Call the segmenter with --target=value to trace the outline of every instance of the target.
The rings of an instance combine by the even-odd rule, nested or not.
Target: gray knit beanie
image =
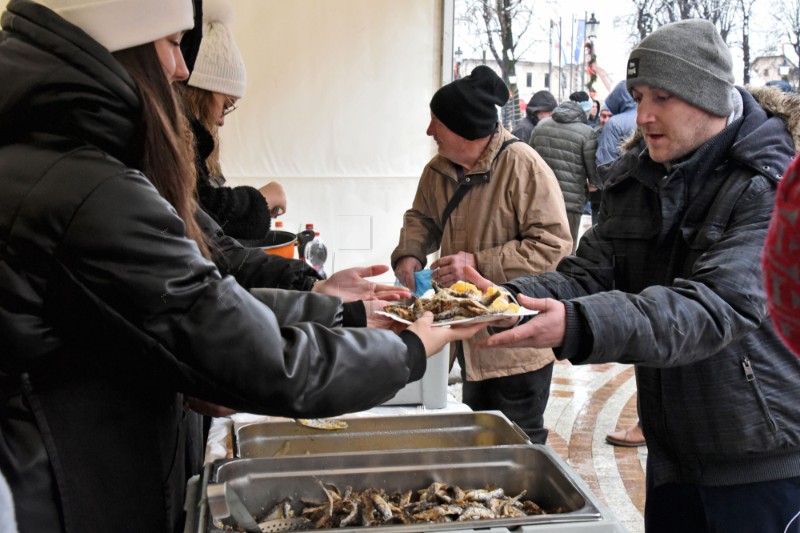
[[[728,116],[732,110],[730,95],[734,81],[731,53],[713,24],[705,20],[689,19],[664,25],[648,36],[631,52],[628,63],[626,84],[628,91],[638,85],[645,85],[663,90],[680,98],[692,105],[716,116]]]

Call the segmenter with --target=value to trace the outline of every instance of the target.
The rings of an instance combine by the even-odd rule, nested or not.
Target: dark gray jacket
[[[561,104],[556,108],[551,116],[540,121],[533,130],[529,143],[542,157],[555,174],[563,193],[567,212],[578,213],[583,211],[588,193],[587,180],[594,180],[596,171],[597,132],[587,124],[586,114],[578,103],[570,101]]]
[[[515,280],[509,286],[531,296],[560,298],[567,307],[567,336],[557,356],[575,364],[615,362],[636,364],[640,413],[648,448],[648,466],[654,485],[672,481],[724,485],[800,476],[800,361],[778,339],[766,311],[760,257],[774,201],[777,182],[794,155],[795,146],[782,118],[800,114],[800,105],[790,97],[772,95],[768,113],[750,94],[742,90],[743,115],[668,174],[664,167],[650,160],[641,141],[614,163],[604,192],[599,223],[586,233],[576,254],[561,261],[556,272]]]

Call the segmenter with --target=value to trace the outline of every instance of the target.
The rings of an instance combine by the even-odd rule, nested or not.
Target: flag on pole
[[[578,20],[577,33],[576,41],[574,51],[574,62],[578,63],[580,59],[582,50],[582,46],[585,41],[585,28],[586,20],[584,19],[582,20]]]

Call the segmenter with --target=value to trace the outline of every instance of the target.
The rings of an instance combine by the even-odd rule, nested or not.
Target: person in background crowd
[[[9,236],[0,247],[0,391],[0,466],[13,494],[18,529],[40,533],[111,531],[118,533],[183,531],[184,477],[183,394],[238,410],[289,417],[329,416],[376,406],[424,372],[427,358],[449,342],[475,334],[479,328],[434,328],[429,314],[398,334],[381,328],[344,328],[340,298],[282,290],[245,290],[231,277],[224,277],[209,259],[209,244],[195,220],[194,178],[186,121],[171,84],[189,76],[179,48],[182,33],[193,26],[192,0],[11,0],[2,16],[0,74],[6,93],[0,104],[0,180],[4,209],[0,210],[0,235]],[[370,315],[370,325],[391,326],[385,320]]]
[[[776,196],[776,204],[767,234],[763,256],[763,267],[769,313],[781,338],[796,355],[800,356],[800,266],[800,200],[800,160],[796,157],[779,184]]]
[[[465,266],[473,266],[489,279],[499,283],[526,273],[537,273],[552,269],[572,248],[562,193],[553,172],[530,146],[511,135],[497,120],[497,106],[501,106],[508,100],[508,90],[502,80],[487,66],[478,66],[470,74],[439,89],[430,101],[431,120],[426,133],[437,143],[438,153],[423,170],[412,206],[405,213],[398,245],[392,253],[391,260],[397,279],[413,291],[415,287],[414,274],[425,266],[428,255],[440,249],[441,257],[431,264],[433,280],[447,287],[464,278]],[[451,346],[451,355],[459,360],[463,379],[463,401],[474,410],[499,410],[518,425],[536,443],[545,443],[547,435],[543,417],[548,398],[554,358],[552,350],[512,349],[475,349],[478,338]]]
[[[796,518],[800,512],[800,360],[781,341],[768,315],[761,259],[779,180],[797,151],[799,104],[793,96],[769,89],[749,90],[734,87],[732,54],[712,23],[694,18],[664,25],[645,38],[629,55],[626,84],[637,104],[638,134],[609,169],[599,223],[585,233],[576,255],[563,259],[555,272],[517,279],[505,284],[524,306],[540,313],[522,324],[487,338],[480,346],[551,347],[573,364],[635,363],[640,414],[648,448],[644,521],[646,533],[749,531],[779,533],[799,531]],[[483,283],[472,270],[467,278]]]
[[[601,184],[597,174],[594,182],[589,181],[589,199],[591,214],[592,226],[598,222],[601,203],[602,190],[600,189]],[[598,130],[603,128],[612,114],[604,103],[599,110],[597,128],[599,138],[600,131]]]
[[[587,121],[591,114],[594,101],[590,98],[589,94],[584,91],[577,91],[570,94],[568,98],[569,100],[577,103],[580,105],[587,117]]]
[[[613,114],[604,103],[600,111],[598,120],[598,124],[600,128],[604,127]]]
[[[555,174],[564,197],[568,222],[573,242],[572,253],[577,248],[582,216],[587,199],[589,182],[595,180],[596,169],[595,154],[597,146],[597,133],[587,122],[586,114],[578,103],[571,101],[562,102],[553,112],[552,116],[541,121],[534,129],[529,143],[540,155]]]
[[[599,101],[595,99],[592,99],[592,107],[587,120],[587,124],[591,126],[595,127],[599,125],[599,112],[601,108],[601,105]]]
[[[610,111],[611,115],[601,130],[598,142],[597,163],[601,175],[599,181],[604,181],[602,176],[603,172],[601,166],[606,165],[619,157],[622,143],[633,134],[636,128],[636,104],[626,87],[624,79],[614,87],[604,102],[604,106]]]
[[[525,142],[529,142],[534,127],[543,119],[549,117],[557,105],[555,97],[548,90],[542,90],[534,93],[528,103],[526,109],[526,116],[516,124],[511,133],[519,139]]]
[[[204,0],[202,4],[203,20],[202,28],[195,29],[202,37],[185,90],[184,100],[195,139],[195,164],[197,171],[199,201],[204,210],[218,222],[227,235],[242,240],[256,241],[265,237],[271,226],[271,219],[284,214],[287,209],[287,201],[283,187],[274,180],[258,189],[248,186],[228,187],[222,172],[219,157],[219,128],[224,126],[226,116],[236,109],[238,101],[244,97],[246,88],[246,68],[229,26],[232,21],[233,9],[230,0]],[[185,47],[195,44],[192,38]]]

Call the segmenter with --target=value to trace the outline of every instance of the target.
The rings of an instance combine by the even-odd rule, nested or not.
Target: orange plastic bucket
[[[276,255],[291,259],[294,258],[295,248],[297,241],[296,235],[290,232],[279,230],[269,231],[265,238],[257,241],[242,241],[242,244],[249,247],[256,247],[260,248],[269,254]]]

